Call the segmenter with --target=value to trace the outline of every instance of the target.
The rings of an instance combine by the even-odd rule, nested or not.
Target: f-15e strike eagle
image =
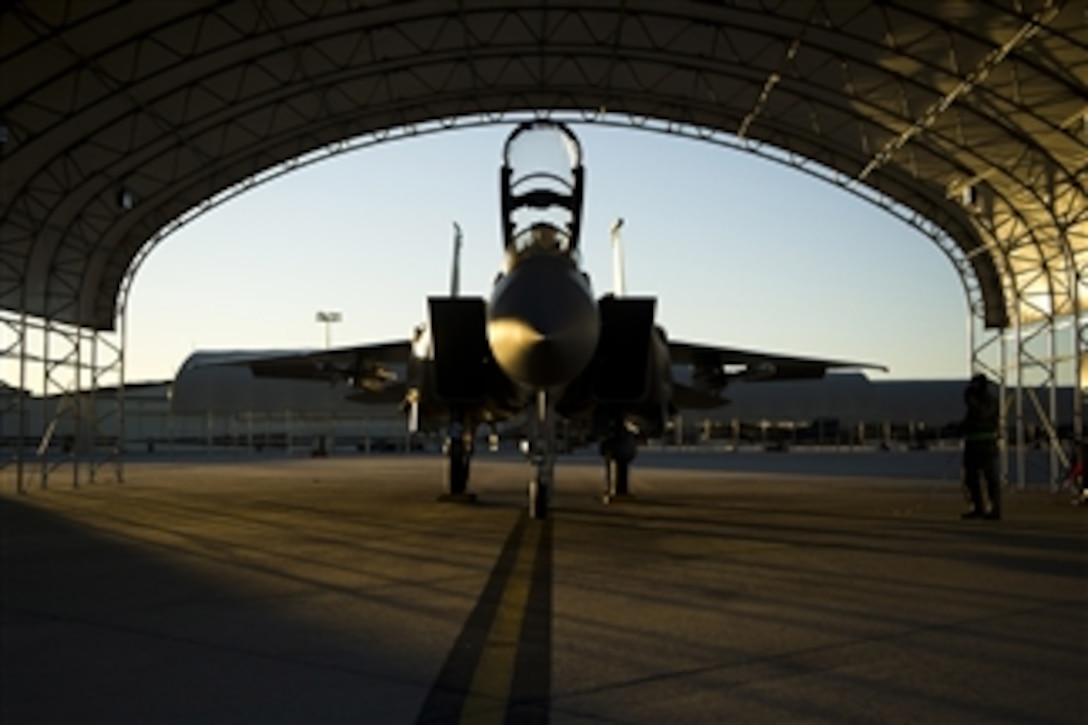
[[[456,235],[450,297],[429,297],[429,324],[417,327],[413,339],[246,361],[256,377],[349,380],[361,401],[402,397],[412,430],[444,431],[447,472],[444,500],[470,500],[469,475],[477,429],[528,414],[531,434],[523,446],[535,469],[527,490],[531,516],[546,517],[554,476],[557,418],[572,421],[598,439],[609,470],[606,499],[627,495],[629,467],[640,439],[662,436],[678,407],[715,407],[726,402],[720,393],[732,379],[773,380],[822,377],[829,368],[878,367],[859,363],[801,358],[670,341],[655,320],[655,298],[624,296],[618,252],[616,292],[595,300],[588,275],[580,269],[579,247],[585,179],[580,142],[567,126],[544,119],[520,124],[505,142],[501,175],[501,203],[504,262],[489,299],[459,295],[458,254],[461,230]],[[673,381],[673,366],[688,366],[691,385]],[[392,369],[404,365],[403,381]]]

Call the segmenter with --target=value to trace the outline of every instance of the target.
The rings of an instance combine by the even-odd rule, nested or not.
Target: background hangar
[[[43,395],[62,401],[120,384],[118,413],[89,421],[94,429],[123,439],[127,293],[143,259],[171,232],[231,197],[295,168],[386,139],[538,116],[680,134],[755,154],[819,177],[888,210],[933,239],[959,274],[969,308],[970,367],[1000,380],[1022,482],[1025,415],[1033,410],[1056,436],[1058,380],[1079,381],[1088,360],[1088,170],[1088,10],[1082,0],[869,1],[865,0],[549,2],[419,0],[414,2],[225,2],[209,0],[156,4],[98,0],[15,1],[0,13],[0,359],[16,362],[20,390],[39,374]],[[14,415],[25,437],[24,395],[13,395],[0,415]],[[1083,432],[1084,404],[1081,384],[1072,387],[1075,435]],[[47,427],[82,408],[57,402]],[[120,462],[107,453],[88,461],[92,479],[99,464]],[[22,486],[22,444],[16,454]]]

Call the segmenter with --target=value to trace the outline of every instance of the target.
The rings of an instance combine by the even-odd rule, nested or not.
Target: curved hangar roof
[[[202,201],[284,160],[356,135],[417,123],[534,109],[580,109],[659,119],[735,135],[742,144],[768,145],[822,163],[846,183],[877,190],[944,230],[957,246],[987,324],[1000,327],[1029,306],[1045,316],[1072,312],[1074,256],[1085,246],[1088,25],[1080,0],[897,0],[600,2],[593,0],[444,2],[224,2],[208,0],[155,4],[83,0],[8,3],[0,16],[0,185],[0,307],[100,329],[112,329],[121,282],[142,248],[163,226]]]

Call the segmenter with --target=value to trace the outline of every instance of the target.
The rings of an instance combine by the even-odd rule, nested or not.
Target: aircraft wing
[[[379,389],[367,389],[355,390],[344,397],[350,401],[363,404],[400,404],[404,402],[408,391],[407,383],[401,382],[392,382]]]
[[[388,388],[396,379],[396,374],[387,366],[407,363],[411,353],[411,344],[407,339],[361,346],[338,348],[305,353],[254,357],[237,361],[232,364],[248,366],[256,377],[312,380],[347,381],[358,388],[377,391]]]
[[[672,392],[672,403],[678,408],[690,410],[707,410],[714,409],[730,404],[730,399],[721,396],[719,392],[702,390],[673,380],[671,384]]]
[[[873,369],[887,372],[887,368],[881,365],[861,362],[807,358],[691,343],[669,341],[669,348],[671,364],[690,365],[693,369],[693,379],[711,387],[723,388],[730,380],[762,381],[821,378],[830,369]]]

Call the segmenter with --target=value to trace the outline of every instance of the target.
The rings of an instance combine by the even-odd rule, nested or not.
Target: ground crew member
[[[964,393],[966,412],[962,425],[964,440],[963,465],[964,483],[971,500],[972,508],[961,516],[966,519],[981,518],[996,520],[1001,518],[1000,485],[996,471],[997,433],[999,421],[999,404],[991,391],[989,382],[984,375],[978,374],[972,378]],[[980,481],[980,476],[986,479],[986,491],[989,507],[985,506]]]

